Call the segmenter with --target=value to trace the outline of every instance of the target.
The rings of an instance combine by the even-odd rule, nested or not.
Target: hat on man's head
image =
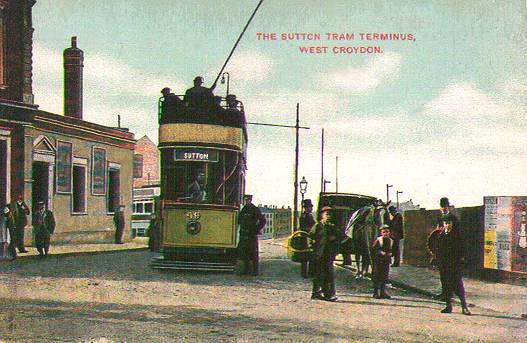
[[[333,209],[329,206],[325,206],[321,208],[320,213],[322,213],[327,212],[332,210]]]
[[[390,230],[390,226],[386,224],[383,224],[379,229],[379,231],[386,230]]]
[[[396,212],[396,207],[392,205],[392,207],[391,205],[388,209],[390,213]]]
[[[446,197],[444,197],[440,199],[440,207],[443,208],[449,207],[449,199]]]
[[[204,80],[202,76],[197,76],[194,78],[194,82],[197,82],[198,81],[202,83],[204,82]]]
[[[311,199],[306,199],[304,200],[303,201],[303,206],[306,207],[313,207],[313,205]]]
[[[246,194],[242,197],[245,199],[252,199],[253,197],[254,196],[250,194]]]

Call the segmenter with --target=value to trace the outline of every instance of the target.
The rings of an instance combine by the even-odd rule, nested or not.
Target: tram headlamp
[[[187,232],[192,235],[194,235],[198,234],[201,230],[201,225],[199,222],[195,221],[189,221],[187,224]]]

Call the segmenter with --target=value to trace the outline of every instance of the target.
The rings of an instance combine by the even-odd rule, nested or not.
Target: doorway
[[[33,213],[36,209],[37,201],[44,201],[46,207],[49,207],[49,201],[48,197],[49,193],[49,167],[48,163],[44,162],[33,162],[32,175],[33,184],[32,191],[32,201]]]
[[[119,169],[115,169],[111,168],[108,173],[108,188],[107,205],[107,209],[108,213],[113,213],[118,210],[120,203],[120,173]]]
[[[3,208],[7,204],[9,200],[7,194],[8,196],[8,185],[7,183],[8,177],[7,173],[9,168],[7,168],[8,159],[7,158],[8,153],[7,148],[7,140],[0,140],[0,208]]]

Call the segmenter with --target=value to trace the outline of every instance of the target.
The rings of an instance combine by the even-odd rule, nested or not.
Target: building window
[[[72,212],[76,214],[86,214],[86,197],[87,193],[86,188],[87,170],[86,166],[75,165],[73,166],[72,191]]]
[[[133,207],[134,214],[151,214],[153,213],[155,209],[153,200],[148,200],[146,201],[138,201],[134,202]]]
[[[133,178],[142,178],[143,176],[143,155],[141,154],[134,154],[133,167]]]

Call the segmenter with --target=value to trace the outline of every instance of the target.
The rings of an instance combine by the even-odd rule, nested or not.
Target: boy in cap
[[[337,300],[335,282],[334,261],[339,249],[339,244],[343,241],[349,238],[344,233],[337,229],[335,225],[330,222],[331,218],[331,208],[326,206],[321,209],[321,220],[315,224],[310,231],[309,235],[313,242],[314,257],[311,263],[314,275],[313,280],[312,299],[320,299],[333,302]]]
[[[393,246],[393,241],[390,237],[390,227],[386,224],[381,227],[380,232],[381,236],[376,239],[372,247],[373,251],[373,273],[372,278],[374,289],[373,297],[377,299],[390,299],[391,297],[386,292],[386,284],[388,280]]]

